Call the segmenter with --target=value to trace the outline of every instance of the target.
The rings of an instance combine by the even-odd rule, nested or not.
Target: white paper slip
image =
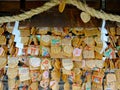
[[[15,23],[12,34],[14,34],[15,36],[16,30],[18,30],[19,22],[20,21],[15,21]]]
[[[13,35],[17,36],[20,36],[20,31],[19,30],[15,30],[14,32],[15,34]]]
[[[19,48],[17,56],[18,54],[18,56],[22,55],[22,50],[23,49]]]
[[[14,42],[20,43],[21,41],[21,37],[17,36],[15,36]]]
[[[25,46],[21,43],[16,43],[16,47],[23,49],[23,46]]]
[[[105,61],[106,59],[106,57],[102,57],[102,61]]]

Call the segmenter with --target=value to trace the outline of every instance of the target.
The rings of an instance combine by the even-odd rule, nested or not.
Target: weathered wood
[[[26,0],[20,0],[20,9],[24,10],[26,5]]]
[[[20,2],[18,1],[0,1],[0,12],[12,12],[18,10],[16,11],[20,10]]]
[[[59,7],[56,7],[51,9],[47,12],[45,12],[41,14],[35,16],[30,19],[31,21],[31,25],[34,26],[38,26],[36,27],[43,26],[47,26],[54,27],[52,26],[63,27],[67,26],[72,27],[95,27],[100,26],[99,20],[95,18],[92,18],[90,22],[86,23],[87,24],[83,23],[83,22],[80,17],[80,13],[82,12],[77,9],[71,10],[73,9],[66,9],[62,12],[64,13],[59,13],[58,8]]]
[[[0,12],[11,12],[20,11],[21,8],[22,7],[23,10],[23,6],[26,11],[27,10],[31,10],[30,9],[38,7],[43,5],[45,2],[49,1],[51,0],[26,0],[25,7],[24,5],[22,6],[21,7],[20,1],[21,0],[0,0]],[[119,13],[120,11],[119,5],[120,1],[120,0],[105,0],[105,11],[115,13]],[[87,5],[96,9],[101,9],[101,0],[86,0],[86,3],[89,4]],[[80,0],[83,1],[85,0]]]
[[[106,5],[105,10],[108,12],[112,13],[116,13],[120,14],[120,0],[106,0]]]
[[[23,0],[24,1],[21,0],[21,3],[20,0],[19,1],[17,0],[12,0],[14,1],[10,0],[5,1],[7,0],[4,1],[4,0],[1,1],[0,2],[0,12],[8,12],[19,11],[21,9],[29,10],[43,5],[46,1],[50,1],[48,0],[38,0],[32,1],[34,0],[30,1],[26,0],[27,1]],[[87,0],[86,2],[88,5],[89,6],[94,7],[92,8],[99,9],[100,7],[100,0],[90,0],[92,1]],[[25,6],[21,4],[24,3],[25,5]]]
[[[89,27],[89,26],[93,27],[100,26],[101,19],[99,23],[99,21],[98,18],[96,21],[96,18],[92,18],[91,21],[86,24],[84,24],[80,18],[80,16],[79,16],[81,11],[79,10],[75,7],[71,5],[67,5],[63,13],[59,13],[58,8],[58,6],[54,7],[47,11],[31,18],[30,21],[31,19],[31,24],[34,26],[63,26],[61,27],[68,26],[72,26],[70,27],[76,26],[80,26]],[[3,15],[15,15],[21,13],[21,9],[24,9],[23,12],[27,10],[28,10],[41,6],[46,2],[50,0],[26,0],[23,7],[21,5],[22,5],[22,1],[20,5],[20,1],[21,0],[0,0],[0,13],[1,17]],[[117,5],[119,4],[120,0],[106,0],[106,9],[104,10],[108,11],[113,10],[114,13],[114,10],[118,10],[117,11],[120,9]],[[88,5],[89,6],[99,10],[101,9],[101,0],[86,0],[86,2]],[[116,7],[118,9],[115,9]],[[83,1],[85,0],[80,0]]]

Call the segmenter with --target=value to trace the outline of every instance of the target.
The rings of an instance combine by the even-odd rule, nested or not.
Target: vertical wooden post
[[[26,5],[26,0],[20,0],[20,8],[21,10],[25,10],[25,5],[26,7],[25,3]]]
[[[106,0],[101,0],[101,4],[100,2],[101,6],[101,9],[105,11],[106,9]]]

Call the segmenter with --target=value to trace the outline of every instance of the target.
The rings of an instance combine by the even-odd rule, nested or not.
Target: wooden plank
[[[106,0],[106,7],[105,7],[107,12],[114,13],[120,13],[120,0]]]
[[[89,6],[94,8],[95,9],[100,9],[101,7],[101,0],[86,0],[86,2],[88,5]]]
[[[0,12],[10,12],[15,11],[20,9],[20,6],[19,1],[6,1],[8,2],[4,1],[0,1]]]
[[[28,10],[42,6],[45,2],[45,1],[42,2],[38,1],[26,1],[26,7],[25,5],[26,8],[24,9]]]
[[[41,26],[57,27],[66,27],[64,26],[73,27],[95,27],[100,26],[100,23],[101,21],[97,19],[93,18],[92,18],[90,22],[86,23],[83,23],[83,22],[80,17],[80,13],[82,13],[77,9],[72,9],[74,10],[70,9],[66,9],[62,12],[64,13],[59,13],[58,8],[56,7],[51,9],[47,12],[44,12],[31,18],[30,21],[31,19],[31,25],[34,26],[38,27]]]
[[[25,10],[26,2],[26,0],[20,0],[20,9]]]
[[[0,12],[6,12],[19,11],[21,8],[20,0],[18,1],[19,0],[15,0],[11,1],[13,0],[9,0],[5,1],[7,0],[3,1],[4,0],[0,1]],[[32,1],[34,0],[29,1],[27,0],[25,3],[25,7],[24,5],[25,10],[29,10],[43,5],[46,1],[50,1],[48,0],[38,0]],[[96,9],[99,9],[100,7],[100,0],[90,0],[92,1],[87,0],[87,2],[88,6],[92,7]]]

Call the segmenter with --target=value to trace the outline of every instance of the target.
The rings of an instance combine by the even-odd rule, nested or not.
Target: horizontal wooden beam
[[[20,2],[18,1],[0,1],[0,12],[12,12],[18,10],[16,11],[20,10]]]
[[[20,0],[18,1],[19,0],[15,0],[11,1],[13,0],[9,0],[5,1],[7,0],[3,1],[4,0],[0,1],[0,12],[8,12],[19,11],[21,9],[21,5],[22,1],[20,4]],[[35,1],[32,0],[28,1],[30,0],[26,0],[25,4],[24,8],[25,6],[25,10],[29,10],[43,5],[46,1],[50,1],[48,0],[33,0]],[[89,6],[94,7],[92,8],[99,9],[100,7],[100,0],[90,0],[92,1],[86,0],[86,2],[88,5]]]
[[[107,12],[114,13],[120,13],[120,0],[105,0],[106,2],[105,9]]]
[[[32,26],[63,26],[61,27],[68,26],[82,26],[87,27],[91,26],[95,27],[96,26],[100,26],[100,24],[101,24],[98,19],[96,21],[96,18],[92,18],[90,22],[86,24],[83,23],[80,17],[80,13],[81,11],[76,8],[77,7],[71,5],[67,5],[63,13],[59,13],[58,8],[58,6],[54,7],[47,11],[42,13],[43,14],[36,15],[38,16],[33,16],[32,18],[28,20],[29,21],[27,22],[32,21],[30,22]],[[10,0],[6,1],[0,1],[0,14],[1,16],[6,15],[13,15],[17,14],[22,13],[21,10],[22,9],[20,5],[20,0],[18,1],[19,0],[13,1],[9,1]],[[114,12],[120,12],[120,8],[118,8],[120,1],[119,0],[106,0],[106,4],[105,9],[106,11],[110,11],[110,13],[112,9],[113,11]],[[25,5],[23,12],[34,8],[42,6],[46,1],[47,0],[38,0],[32,1],[34,0],[30,1],[26,0]],[[101,0],[86,0],[87,5],[96,9],[100,10],[101,8]],[[82,1],[84,0],[80,0]],[[119,1],[119,3],[117,2]]]

